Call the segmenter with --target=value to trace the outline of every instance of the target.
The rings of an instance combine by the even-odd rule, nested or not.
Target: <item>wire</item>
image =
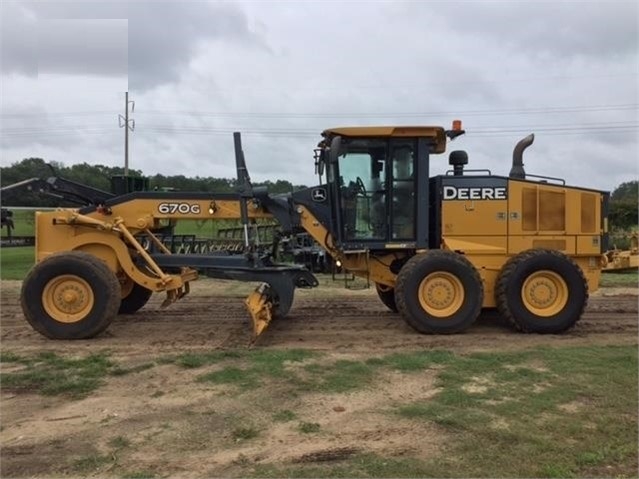
[[[186,110],[136,110],[136,117],[148,115],[184,115],[204,117],[231,118],[289,118],[293,119],[298,118],[403,118],[445,116],[485,116],[496,115],[551,114],[587,112],[622,111],[628,111],[639,110],[639,103],[627,103],[626,104],[559,106],[501,109],[469,110],[431,111],[426,110],[419,112],[302,112],[234,112]],[[49,118],[89,116],[105,114],[117,116],[118,111],[102,111],[68,112],[59,112],[45,113],[41,112],[27,113],[0,113],[0,118],[6,119],[30,117],[35,116]]]

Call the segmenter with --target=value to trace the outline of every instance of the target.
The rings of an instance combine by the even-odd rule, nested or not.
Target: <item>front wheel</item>
[[[384,305],[392,312],[397,313],[398,311],[395,299],[395,289],[391,287],[376,283],[376,289],[378,296]]]
[[[26,319],[36,331],[51,339],[83,339],[93,337],[107,328],[117,314],[121,298],[121,288],[116,276],[103,261],[87,253],[75,251],[51,255],[33,267],[23,282],[21,294],[21,305]]]
[[[498,278],[496,288],[496,300],[498,309],[501,315],[519,330],[534,333],[561,333],[573,327],[580,318],[587,304],[588,294],[587,282],[580,267],[564,254],[555,250],[534,249],[525,251],[511,258],[503,267]]]
[[[124,293],[119,307],[118,314],[133,314],[143,307],[149,300],[153,292],[150,290],[133,282],[132,280],[128,279],[126,284],[122,287],[123,293]]]
[[[397,276],[395,298],[398,309],[408,324],[421,333],[447,334],[461,332],[470,326],[479,315],[483,301],[483,287],[479,273],[468,259],[457,253],[445,250],[431,250],[424,254],[416,255],[406,262]]]

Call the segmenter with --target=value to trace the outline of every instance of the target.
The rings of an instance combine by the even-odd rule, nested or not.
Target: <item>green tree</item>
[[[611,194],[609,209],[609,218],[611,231],[622,230],[636,229],[639,223],[639,180],[621,183]]]

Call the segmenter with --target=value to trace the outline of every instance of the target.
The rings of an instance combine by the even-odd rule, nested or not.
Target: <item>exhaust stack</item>
[[[512,178],[525,179],[526,176],[524,168],[523,159],[523,154],[524,150],[530,146],[534,141],[534,134],[530,134],[518,142],[514,149],[513,154],[512,168],[511,169],[509,175]]]

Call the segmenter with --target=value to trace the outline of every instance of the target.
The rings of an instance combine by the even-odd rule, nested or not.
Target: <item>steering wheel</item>
[[[367,194],[366,188],[364,184],[362,179],[358,176],[356,179],[357,190],[357,193],[362,193],[362,196],[366,196]]]

